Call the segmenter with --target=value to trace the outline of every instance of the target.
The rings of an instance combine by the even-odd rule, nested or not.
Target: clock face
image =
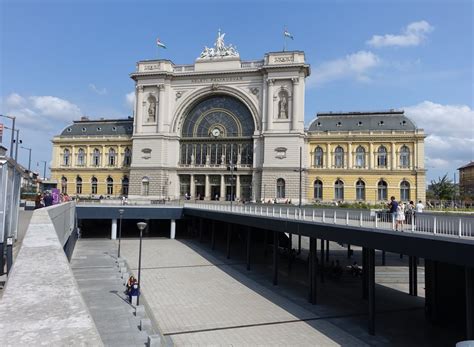
[[[220,130],[218,128],[214,128],[212,131],[212,135],[215,137],[218,137],[220,134]]]

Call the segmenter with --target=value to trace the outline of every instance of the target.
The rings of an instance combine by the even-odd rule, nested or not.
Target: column
[[[112,219],[111,230],[111,239],[114,240],[117,238],[117,219]]]
[[[474,280],[474,269],[467,267],[465,267],[465,276],[466,308],[466,336],[468,340],[474,339]]]
[[[236,182],[235,189],[235,193],[236,199],[239,199],[240,197],[240,175],[235,175]]]
[[[176,229],[176,221],[173,219],[172,218],[170,225],[170,239],[175,239]]]
[[[369,163],[369,169],[373,169],[374,167],[374,152],[373,154],[374,147],[372,142],[370,142],[369,145],[369,151],[368,155]]]
[[[220,192],[220,201],[225,201],[226,198],[225,193],[225,176],[223,175],[221,175],[221,179]]]
[[[393,141],[391,144],[391,161],[390,168],[391,170],[395,170],[396,168],[396,145]]]
[[[195,198],[195,187],[194,174],[191,174],[190,177],[190,198],[193,199]]]
[[[326,159],[326,168],[330,169],[332,165],[331,156],[331,149],[332,151],[331,144],[329,143],[327,144]]]
[[[347,168],[350,169],[353,167],[352,158],[352,143],[349,143],[348,146],[348,157]]]
[[[272,130],[273,124],[273,91],[274,87],[273,83],[273,79],[268,79],[267,82],[268,87],[267,102],[267,129],[265,130]]]
[[[297,130],[298,124],[297,124],[299,113],[299,78],[292,78],[293,85],[292,106],[291,125],[291,129],[293,130]]]
[[[318,267],[317,258],[317,240],[311,236],[310,238],[309,263],[309,282],[310,286],[309,295],[309,300],[312,305],[317,304],[317,283],[316,279],[317,275],[317,265]]]
[[[367,254],[366,252],[368,270],[367,274],[368,278],[368,288],[369,310],[369,316],[368,329],[370,335],[375,335],[375,258],[375,249],[367,249]]]
[[[211,199],[210,194],[210,184],[209,175],[206,174],[205,177],[205,195],[204,199],[206,200],[210,200]]]
[[[136,89],[136,100],[135,111],[135,115],[136,121],[135,119],[136,127],[133,133],[141,133],[142,129],[143,105],[143,95],[144,87],[142,86],[137,86]]]
[[[165,86],[164,84],[158,84],[159,94],[158,116],[158,132],[162,132],[164,131],[163,126],[164,109],[165,105]]]

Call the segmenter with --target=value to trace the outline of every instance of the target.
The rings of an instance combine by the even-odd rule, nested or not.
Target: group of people
[[[403,226],[405,222],[409,224],[415,223],[415,213],[422,213],[424,209],[424,206],[421,200],[415,205],[413,201],[411,201],[406,205],[401,201],[397,202],[394,196],[392,196],[388,204],[389,212],[392,217],[392,219],[395,223],[395,230],[398,231],[398,230],[403,231]]]
[[[37,209],[50,206],[54,204],[55,204],[54,198],[52,193],[50,191],[46,191],[43,193],[37,193],[36,197],[35,198],[35,209]],[[61,193],[59,196],[59,203],[71,201],[71,199],[68,194],[64,193],[66,194]]]

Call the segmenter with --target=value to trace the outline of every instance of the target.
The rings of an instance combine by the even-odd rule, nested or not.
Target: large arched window
[[[77,176],[76,179],[76,194],[82,194],[82,178],[79,176]]]
[[[277,198],[285,198],[285,181],[283,178],[279,178],[277,181]]]
[[[92,177],[91,182],[91,194],[97,194],[97,191],[98,181],[96,177]]]
[[[99,149],[96,148],[93,150],[92,161],[93,166],[100,166],[100,158],[101,154]]]
[[[387,183],[383,180],[381,180],[378,182],[377,189],[377,196],[379,201],[386,201],[388,198],[388,187]]]
[[[400,152],[400,159],[399,157],[400,167],[403,168],[409,168],[410,164],[410,152],[409,148],[405,145],[401,147]]]
[[[111,148],[110,148],[108,152],[108,165],[111,166],[115,166],[116,160],[116,153],[115,149]]]
[[[61,193],[66,194],[67,194],[67,178],[63,176],[62,175],[61,182]]]
[[[64,148],[63,155],[63,165],[65,166],[69,166],[70,164],[70,150],[66,148],[65,150]]]
[[[356,183],[356,200],[362,201],[365,200],[365,182],[361,179],[359,179]]]
[[[314,199],[317,200],[322,200],[323,196],[323,185],[321,180],[315,180],[314,183]]]
[[[147,196],[149,195],[149,178],[147,177],[143,177],[141,182],[142,188],[142,194],[140,195]]]
[[[410,183],[405,180],[401,182],[400,187],[400,199],[403,201],[410,201]]]
[[[106,181],[107,185],[107,195],[113,195],[113,181],[112,177],[108,176]]]
[[[128,195],[129,187],[129,178],[126,176],[125,175],[122,179],[122,195],[126,196]]]
[[[130,166],[131,164],[131,151],[127,146],[124,151],[124,166]]]
[[[80,166],[84,166],[85,164],[85,153],[84,149],[80,148],[78,151],[77,158],[77,165]]]
[[[365,151],[364,147],[360,146],[359,145],[356,149],[355,167],[358,168],[364,168],[365,166]]]
[[[339,147],[336,147],[334,157],[334,166],[337,168],[343,168],[344,166],[344,150],[341,146],[337,146]]]
[[[335,200],[339,201],[343,201],[344,199],[344,182],[341,180],[339,179],[335,181],[334,189],[334,196]]]
[[[377,166],[381,168],[383,168],[387,167],[387,150],[384,146],[380,146],[378,149],[377,154]]]
[[[322,148],[318,146],[315,150],[314,153],[314,167],[320,168],[323,167],[323,152]]]

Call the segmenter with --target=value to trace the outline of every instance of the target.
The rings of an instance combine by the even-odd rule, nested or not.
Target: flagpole
[[[285,34],[286,30],[286,26],[284,27],[283,36],[284,39],[283,52],[287,51],[286,50],[286,36]]]

